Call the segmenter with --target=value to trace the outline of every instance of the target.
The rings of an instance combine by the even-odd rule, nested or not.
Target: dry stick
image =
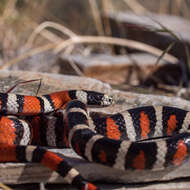
[[[47,22],[44,22],[37,27],[34,31],[29,38],[27,43],[25,44],[32,44],[37,34],[38,34],[45,30],[44,29],[48,27],[53,28],[57,30],[70,37],[78,36],[76,34],[66,27],[57,23],[49,21],[45,21]],[[71,66],[79,76],[83,75],[83,74],[77,66],[71,59],[70,62],[69,62]],[[74,48],[75,47],[71,46],[67,48],[65,52],[66,54],[70,54]],[[49,33],[51,33],[50,31]]]
[[[72,59],[73,58],[68,57],[69,63],[71,66],[79,76],[84,76],[83,72],[81,70],[75,63]],[[66,55],[67,55],[71,54],[74,48],[74,45],[70,45],[72,46],[67,47],[63,54]]]
[[[82,72],[78,66],[76,65],[72,59],[73,58],[68,58],[69,62],[69,63],[71,66],[79,76],[84,76],[83,72]]]
[[[39,32],[40,35],[49,41],[54,43],[58,43],[63,40],[63,39],[52,32],[48,30],[45,28]],[[31,39],[31,35],[33,35],[33,32],[30,36],[28,39],[28,41],[27,41],[25,45],[27,48],[27,45],[29,45],[28,47],[31,47],[33,42],[34,41],[36,36],[34,36],[34,38],[30,40],[29,39],[30,37]],[[38,26],[40,25],[32,21],[30,21],[30,24],[34,31]],[[37,33],[36,34],[37,36]]]
[[[101,19],[99,11],[97,5],[96,0],[89,0],[89,2],[92,12],[93,17],[97,32],[98,32],[98,35],[104,35],[103,25]]]
[[[71,45],[75,44],[84,43],[102,43],[107,44],[118,45],[128,47],[150,53],[154,55],[159,56],[164,52],[159,49],[143,43],[132,40],[117,38],[107,37],[97,36],[99,37],[91,36],[77,36],[72,38],[71,38],[61,43],[55,48],[54,52],[57,53],[58,53],[65,48],[66,48]],[[178,60],[178,59],[171,55],[167,53],[163,56],[163,59],[167,61],[172,63],[176,63]]]
[[[73,37],[77,35],[76,34],[66,27],[57,23],[48,21],[44,22],[37,27],[36,28],[32,33],[28,39],[29,40],[25,43],[29,45],[33,43],[34,39],[36,36],[38,34],[43,30],[48,27],[51,28],[53,28],[59,31],[61,31],[61,32],[69,37]]]
[[[40,32],[39,34],[44,38],[53,43],[61,43],[59,42],[63,40],[62,38],[57,36],[57,35],[52,32],[47,30],[48,29],[45,29],[41,31]],[[25,47],[31,47],[36,37],[36,36],[30,36],[28,39],[28,40],[25,45],[27,46]],[[37,33],[35,34],[37,35]],[[33,35],[32,33],[31,35]]]
[[[33,55],[55,48],[54,53],[58,53],[62,50],[72,45],[82,43],[102,43],[107,44],[118,45],[128,47],[146,52],[150,53],[154,55],[159,56],[164,52],[159,49],[143,43],[131,40],[123,39],[119,38],[105,37],[98,36],[100,37],[90,36],[76,36],[64,41],[58,45],[57,44],[53,44],[51,43],[31,50],[15,58],[10,61],[6,62],[4,65],[0,66],[0,69],[5,69],[12,65],[25,59]],[[164,54],[163,59],[167,61],[172,63],[176,63],[178,60],[178,59],[171,55],[167,53]]]
[[[57,30],[63,33],[63,34],[69,36],[67,37],[71,37],[78,36],[68,28],[60,24],[54,22],[48,21],[41,23],[40,25],[35,28],[34,33],[33,31],[25,45],[26,47],[27,48],[31,46],[33,42],[37,35],[38,34],[40,34],[47,39],[54,43],[60,43],[63,39],[59,37],[53,33],[49,31],[46,29],[47,27],[56,29]],[[73,48],[71,47],[69,47],[69,49],[65,51],[68,52],[72,52]]]
[[[21,81],[17,81],[17,83],[6,91],[5,93],[11,93],[17,86],[22,85],[26,85],[24,84],[29,83],[39,81],[39,84],[36,94],[37,95],[41,86],[41,83],[42,79],[31,79],[33,80]]]
[[[48,27],[52,28],[51,27],[57,30],[58,30],[64,34],[70,36],[68,37],[76,36],[76,34],[66,27],[57,23],[49,21],[45,21],[47,22],[44,22],[39,25],[33,22],[32,24],[35,26],[35,30],[32,33],[28,39],[28,40],[25,45],[26,50],[27,49],[32,46],[33,42],[37,35],[38,34],[39,34],[50,41],[54,43],[60,43],[63,39],[59,37],[55,34],[47,30],[46,28]],[[69,54],[68,52],[73,52],[71,51],[75,48],[70,46],[67,51],[67,49],[64,51]]]

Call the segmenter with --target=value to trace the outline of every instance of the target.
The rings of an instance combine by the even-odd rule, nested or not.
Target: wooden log
[[[183,18],[177,16],[167,15],[160,15],[152,13],[147,15],[137,15],[131,12],[112,12],[110,11],[104,16],[110,19],[112,32],[113,36],[117,37],[119,36],[125,38],[131,39],[145,43],[164,50],[172,43],[175,42],[175,46],[170,50],[170,53],[181,60],[182,59],[186,60],[187,56],[185,52],[185,48],[184,43],[190,48],[190,38],[189,34],[190,30],[190,22]],[[164,27],[176,35],[180,40],[175,39],[175,37],[168,32],[159,32],[159,30],[163,31]],[[119,52],[119,50],[116,51]]]

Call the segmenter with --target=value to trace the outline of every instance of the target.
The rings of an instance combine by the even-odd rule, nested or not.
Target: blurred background
[[[48,0],[0,0],[0,69],[17,70],[24,70],[86,76],[99,79],[112,85],[113,88],[146,93],[165,93],[169,95],[183,96],[188,99],[189,74],[190,62],[190,21],[190,0],[159,0],[155,1],[143,0],[121,0],[117,1],[111,0],[58,0],[54,1]],[[186,88],[186,93],[180,93],[183,88]]]

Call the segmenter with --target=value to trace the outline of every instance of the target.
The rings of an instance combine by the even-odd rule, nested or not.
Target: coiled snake
[[[82,190],[94,190],[99,188],[83,178],[76,169],[69,165],[65,159],[52,152],[47,149],[49,146],[58,148],[69,147],[73,149],[76,153],[89,161],[107,165],[111,167],[123,170],[133,169],[136,170],[142,170],[146,169],[153,170],[161,170],[173,166],[177,166],[181,164],[189,158],[190,150],[190,134],[188,131],[190,128],[190,112],[177,108],[162,106],[149,106],[136,108],[112,115],[106,115],[102,116],[97,113],[89,113],[87,109],[86,105],[90,105],[109,106],[112,102],[112,98],[104,94],[92,91],[76,90],[63,91],[41,96],[31,96],[19,95],[8,93],[0,93],[0,162],[37,162],[57,172],[70,184],[72,184]],[[147,139],[158,137],[168,137],[155,141],[147,141]]]

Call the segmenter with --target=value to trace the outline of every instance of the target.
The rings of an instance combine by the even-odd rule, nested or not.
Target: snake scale
[[[112,98],[102,93],[92,91],[76,90],[71,90],[67,91],[62,91],[40,96],[30,96],[7,93],[0,93],[0,162],[34,162],[39,163],[55,171],[65,179],[69,184],[75,185],[79,190],[95,190],[100,188],[85,180],[76,169],[71,166],[65,159],[47,149],[47,147],[56,147],[60,148],[69,147],[73,149],[76,153],[88,161],[100,163],[117,169],[124,170],[132,169],[133,170],[163,170],[168,167],[175,167],[180,165],[189,158],[190,152],[190,112],[178,108],[163,106],[148,106],[135,108],[111,115],[101,115],[97,113],[88,111],[87,105],[108,106],[113,102]],[[147,139],[161,138],[158,141]]]

